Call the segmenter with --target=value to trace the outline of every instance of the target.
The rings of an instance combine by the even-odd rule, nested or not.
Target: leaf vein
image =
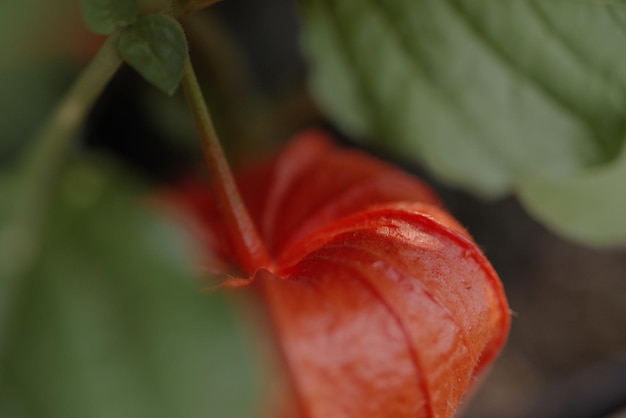
[[[583,122],[591,137],[595,136],[587,117],[552,90],[537,77],[519,68],[516,62],[490,37],[474,22],[472,18],[463,7],[458,0],[446,0],[441,2],[448,5],[452,15],[456,17],[459,23],[463,24],[478,42],[482,44],[484,48],[506,68],[520,78],[527,81],[527,85],[531,87],[554,105],[567,113],[576,120]]]
[[[319,4],[322,4],[333,23],[332,26],[335,30],[336,39],[339,41],[339,47],[342,51],[347,63],[351,68],[356,77],[358,83],[361,87],[359,90],[361,98],[368,104],[364,107],[369,115],[369,118],[373,123],[374,132],[378,135],[384,132],[384,125],[381,120],[380,114],[376,109],[376,101],[365,74],[357,63],[356,57],[351,51],[348,33],[344,28],[345,25],[340,22],[338,16],[332,8],[335,3],[331,0],[321,0]]]
[[[486,152],[492,155],[493,159],[509,161],[509,159],[501,149],[494,144],[499,141],[492,132],[486,129],[456,101],[453,92],[451,92],[437,79],[436,74],[428,70],[426,66],[421,62],[419,52],[415,50],[413,44],[407,35],[402,33],[396,21],[396,16],[392,14],[391,10],[378,0],[367,0],[374,7],[380,11],[379,16],[382,16],[386,20],[388,29],[396,34],[395,38],[398,40],[399,45],[407,54],[410,59],[411,67],[416,74],[421,74],[421,76],[427,80],[432,92],[442,99],[449,109],[458,115],[459,119],[464,123],[468,131],[472,131],[475,135],[468,135],[465,139],[491,137],[493,141],[482,141],[478,142],[474,141],[476,147],[481,147]]]

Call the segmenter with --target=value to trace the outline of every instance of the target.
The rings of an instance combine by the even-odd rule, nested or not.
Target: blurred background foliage
[[[170,417],[251,416],[259,407],[258,371],[253,339],[242,330],[241,317],[222,296],[204,294],[195,277],[192,245],[171,223],[165,222],[142,205],[137,196],[149,193],[144,187],[139,187],[126,172],[112,169],[109,163],[83,160],[70,166],[62,176],[60,190],[51,209],[41,257],[21,280],[20,292],[13,292],[15,309],[9,313],[11,321],[4,329],[0,354],[0,417]]]
[[[166,98],[125,67],[115,78],[92,113],[64,173],[51,211],[40,258],[28,269],[9,315],[4,306],[0,330],[0,417],[256,417],[267,388],[265,365],[240,309],[218,295],[206,296],[186,237],[141,199],[200,166],[198,143],[181,95]],[[337,40],[331,39],[340,26],[361,48],[351,50],[371,77],[380,76],[375,66],[391,62],[397,72],[407,68],[402,55],[387,61],[371,53],[375,33],[388,40],[391,54],[396,33],[372,23],[372,6],[383,2],[350,0],[336,5],[320,0],[303,0],[301,10],[293,0],[226,0],[185,22],[191,50],[227,151],[236,165],[272,152],[299,127],[318,122],[333,130],[341,141],[351,145],[360,140],[371,150],[426,178],[441,194],[449,209],[473,234],[504,281],[515,316],[510,340],[499,362],[462,415],[468,418],[617,417],[626,400],[626,254],[620,249],[592,249],[560,238],[529,217],[514,198],[503,196],[487,201],[454,188],[431,173],[445,170],[419,156],[396,124],[374,130],[353,121],[392,121],[401,116],[406,102],[383,95],[370,120],[363,103],[350,103],[359,78],[345,73]],[[11,199],[11,170],[54,105],[103,40],[84,29],[75,0],[0,2],[0,217]],[[568,200],[559,199],[545,178],[539,178],[539,207],[548,201],[556,224],[576,225],[576,216],[560,216],[582,201],[586,215],[596,210],[605,232],[625,228],[618,205],[625,201],[620,173],[607,184],[590,184],[582,196],[570,186]],[[520,9],[505,7],[513,2],[472,0],[455,2],[468,13],[465,20],[482,26],[511,55],[537,47],[554,48],[555,39],[542,46],[540,37],[525,41]],[[622,31],[620,2],[556,0],[539,6],[564,11],[559,21],[577,40],[596,32],[590,46],[611,38],[605,31]],[[430,32],[416,34],[426,46],[435,39],[450,47],[447,59],[458,59],[438,81],[448,88],[445,76],[452,74],[459,85],[473,84],[485,57],[436,34],[452,25],[460,41],[473,43],[458,33],[459,21],[448,22],[449,16],[432,1],[391,1],[397,14],[417,4],[441,18],[429,21]],[[521,126],[516,114],[497,117],[497,131],[524,139],[525,125],[544,135],[540,113]],[[482,90],[474,83],[472,89],[459,89],[487,126],[496,117]],[[402,126],[419,126],[420,140],[447,132],[420,126],[421,121],[437,117],[426,94],[416,108],[429,110],[415,120],[405,119]],[[388,75],[375,90],[387,95],[406,87],[405,81]],[[418,65],[450,64],[433,48],[418,56]],[[607,114],[618,128],[626,119],[618,102],[611,112],[596,112],[594,118]],[[456,144],[443,148],[447,165],[467,155]],[[14,244],[0,226],[0,250],[7,255]],[[563,62],[539,48],[544,67]],[[615,5],[608,29],[601,3]],[[323,111],[314,104],[307,86],[312,79]],[[575,105],[585,107],[585,93],[574,89]],[[527,57],[520,69],[532,73],[536,60]],[[7,304],[8,291],[0,280],[0,304]],[[605,162],[618,161],[619,144],[615,145]],[[398,26],[400,34],[417,30],[408,23]],[[499,91],[486,77],[480,85]],[[561,80],[555,68],[548,80]],[[600,71],[599,80],[616,81]],[[508,15],[508,26],[497,20]]]

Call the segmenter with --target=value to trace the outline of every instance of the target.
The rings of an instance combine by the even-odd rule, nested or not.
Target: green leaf
[[[521,181],[518,192],[521,199],[528,211],[555,231],[572,240],[590,245],[605,247],[623,245],[626,241],[626,195],[623,191],[626,177],[626,148],[616,161],[606,166],[590,169],[582,173],[563,179],[529,178]]]
[[[622,2],[580,0],[301,0],[305,25],[304,42],[312,69],[312,84],[319,103],[344,129],[424,164],[441,178],[452,184],[489,196],[502,195],[515,188],[525,177],[565,179],[591,167],[600,167],[614,160],[623,146],[626,123],[626,55],[622,52],[626,39],[626,10]]]
[[[167,94],[173,94],[181,80],[187,56],[187,45],[185,36],[182,28],[178,22],[170,16],[158,14],[142,17],[122,34],[119,45],[119,50],[124,59],[148,81]]]
[[[136,20],[139,14],[139,5],[138,0],[80,0],[81,11],[86,24],[93,32],[100,34],[108,34],[114,31],[116,28],[125,26],[130,24]]]
[[[0,416],[38,418],[130,418],[145,417],[166,418],[247,417],[256,412],[259,389],[252,342],[243,331],[230,303],[222,296],[204,294],[201,283],[193,279],[188,243],[178,230],[150,211],[136,198],[137,188],[129,186],[129,177],[90,166],[73,166],[63,178],[60,192],[51,213],[47,237],[43,245],[43,255],[31,273],[23,279],[21,296],[11,318],[11,326],[0,350]],[[4,293],[5,283],[0,276],[0,294]]]

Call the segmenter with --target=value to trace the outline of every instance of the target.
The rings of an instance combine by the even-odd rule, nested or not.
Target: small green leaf
[[[244,331],[232,305],[220,294],[207,295],[193,274],[189,242],[174,226],[145,208],[136,196],[137,190],[130,178],[118,172],[91,164],[71,167],[62,178],[60,191],[50,213],[50,220],[41,258],[32,272],[22,279],[22,291],[10,318],[9,332],[0,339],[0,416],[39,418],[163,418],[250,417],[255,415],[260,390],[254,344]],[[5,196],[8,188],[0,175],[0,196]],[[6,283],[0,275],[0,296],[6,293]]]
[[[158,14],[142,17],[122,34],[119,45],[120,53],[126,61],[148,81],[164,92],[170,95],[174,93],[181,80],[187,56],[187,44],[183,29],[177,21],[170,16]]]
[[[137,0],[80,0],[81,11],[86,24],[92,31],[98,34],[109,34],[117,28],[131,24],[136,20],[139,14],[139,4]]]
[[[626,176],[626,148],[617,160],[606,166],[590,169],[582,173],[563,179],[529,178],[521,181],[518,192],[521,201],[528,211],[552,229],[567,238],[584,244],[604,247],[609,246],[623,246],[626,242],[626,195],[624,191]]]

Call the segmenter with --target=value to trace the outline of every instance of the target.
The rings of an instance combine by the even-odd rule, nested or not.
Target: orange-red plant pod
[[[310,418],[451,418],[466,392],[497,355],[506,340],[510,319],[508,305],[498,276],[466,231],[443,209],[434,193],[422,182],[387,164],[358,151],[337,148],[323,131],[309,131],[298,136],[277,158],[238,177],[240,191],[272,259],[268,265],[259,265],[249,279],[230,282],[234,285],[252,284],[251,288],[259,290],[266,304],[298,401],[298,416]],[[203,233],[213,254],[223,261],[249,266],[250,260],[237,260],[215,202],[207,190],[193,186],[177,192],[184,207],[201,222]]]

